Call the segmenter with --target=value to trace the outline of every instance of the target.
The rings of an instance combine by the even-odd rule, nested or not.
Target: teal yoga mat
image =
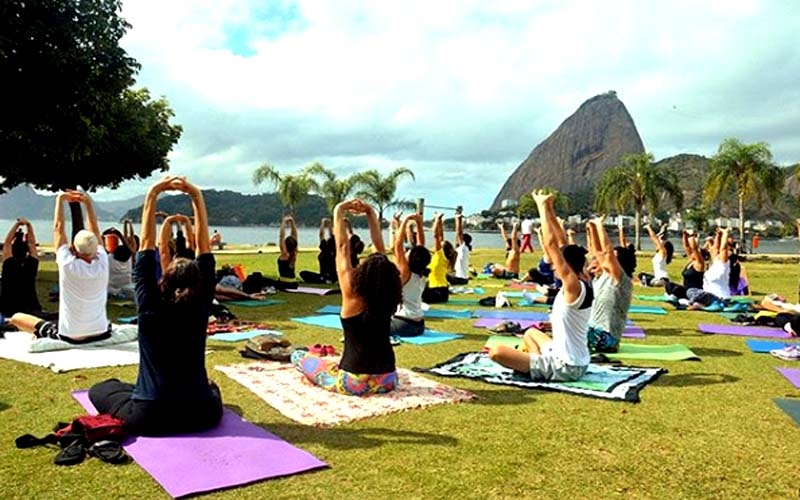
[[[463,335],[450,333],[440,332],[428,329],[422,335],[415,337],[400,337],[402,343],[419,345],[423,345],[443,342],[463,337]],[[340,317],[332,314],[324,314],[317,316],[299,317],[291,318],[291,320],[299,323],[333,329],[342,330]]]
[[[242,307],[261,307],[268,306],[285,303],[285,300],[273,299],[266,299],[264,300],[243,300],[227,301],[223,301],[222,304],[227,305],[232,305]]]
[[[628,312],[631,313],[641,313],[652,314],[665,315],[668,313],[664,308],[652,306],[630,305]]]
[[[779,408],[785,412],[788,416],[792,418],[797,425],[800,425],[800,399],[795,399],[775,398],[774,401]]]
[[[456,310],[442,309],[430,309],[424,312],[424,316],[427,318],[447,318],[451,319],[460,318],[472,318],[472,313],[467,309]],[[319,314],[324,314],[328,315],[335,314],[339,315],[342,307],[335,305],[328,305],[321,308],[316,311]]]

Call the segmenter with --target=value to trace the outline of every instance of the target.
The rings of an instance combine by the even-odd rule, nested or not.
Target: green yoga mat
[[[490,335],[487,340],[484,347],[488,349],[495,346],[503,345],[512,348],[517,349],[523,342],[523,338],[514,336]]]
[[[245,300],[223,301],[222,304],[228,305],[232,305],[242,307],[262,307],[285,303],[285,300],[271,299],[266,299],[264,300]]]
[[[797,425],[800,425],[800,399],[795,399],[775,398],[774,401],[779,408],[784,411],[787,415],[791,417]]]
[[[477,296],[473,298],[452,298],[452,296],[448,299],[447,304],[456,305],[470,305],[475,306],[479,305],[479,301],[481,297]]]
[[[634,295],[634,299],[642,301],[667,302],[669,302],[672,296],[665,294],[661,294],[659,295]]]
[[[606,358],[619,360],[624,359],[647,360],[671,361],[690,360],[701,360],[698,356],[685,346],[681,344],[656,345],[621,343],[617,353],[603,353]]]

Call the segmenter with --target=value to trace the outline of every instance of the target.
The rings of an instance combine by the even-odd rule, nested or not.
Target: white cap
[[[83,256],[92,257],[97,253],[99,242],[95,234],[92,232],[82,228],[73,238],[73,245],[77,253]]]

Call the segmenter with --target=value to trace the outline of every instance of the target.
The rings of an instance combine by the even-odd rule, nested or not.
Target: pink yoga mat
[[[128,454],[164,488],[173,498],[242,485],[269,478],[289,475],[328,466],[311,454],[295,447],[260,427],[245,420],[226,408],[220,426],[207,432],[159,438],[147,437],[129,438],[122,444]],[[97,413],[89,400],[87,391],[76,391],[71,395],[90,413]]]
[[[779,372],[796,388],[800,388],[800,368],[776,368],[778,372]]]
[[[326,288],[308,287],[304,287],[300,286],[295,289],[289,289],[285,290],[286,292],[297,293],[309,294],[320,295],[336,294],[341,293],[339,289],[335,288]]]
[[[699,324],[698,328],[702,333],[711,334],[734,335],[740,336],[761,337],[784,338],[791,338],[790,334],[779,328],[754,326],[715,324]]]

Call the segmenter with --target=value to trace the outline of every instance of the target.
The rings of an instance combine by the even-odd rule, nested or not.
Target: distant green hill
[[[288,213],[281,203],[277,194],[273,193],[253,195],[247,195],[231,191],[204,190],[203,193],[209,217],[209,226],[228,226],[269,225],[278,224],[284,214]],[[314,226],[319,225],[320,219],[329,216],[324,200],[320,197],[315,195],[308,195],[296,209],[295,218],[298,225],[307,225]],[[171,214],[177,213],[188,214],[192,213],[190,198],[184,195],[167,195],[158,198],[158,210]],[[128,218],[134,221],[139,221],[141,217],[142,207],[140,206],[125,213],[123,219]]]

